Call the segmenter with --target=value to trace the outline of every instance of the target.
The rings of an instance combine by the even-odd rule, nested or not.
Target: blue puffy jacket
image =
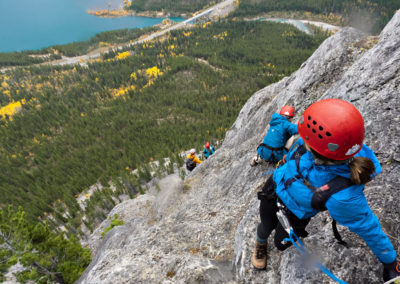
[[[283,149],[273,151],[263,146],[259,146],[257,150],[258,155],[262,157],[265,160],[273,162],[279,162],[288,151],[282,147],[284,147],[288,139],[293,135],[298,134],[297,125],[290,123],[287,118],[277,113],[274,113],[270,122],[269,121],[270,127],[268,132],[263,141],[263,144],[273,148],[283,148]]]
[[[205,148],[203,149],[203,153],[206,159],[210,156],[215,153],[215,149],[214,147],[210,145],[210,149]]]
[[[325,205],[331,217],[340,224],[349,228],[352,232],[356,233],[364,240],[381,262],[386,263],[390,263],[395,260],[396,254],[390,241],[381,228],[378,218],[373,214],[363,193],[364,185],[353,185],[332,195],[328,200]],[[285,189],[285,181],[297,175],[298,170],[294,159],[290,160],[291,156],[295,150],[291,150],[288,154],[286,159],[286,163],[274,172],[273,179],[277,185],[276,190],[277,195],[288,208],[292,212],[300,219],[309,218],[315,215],[319,212],[311,207],[311,200],[313,193],[301,180],[297,180]],[[300,173],[315,187],[321,187],[332,179],[337,175],[350,178],[350,169],[347,164],[335,165],[316,165],[312,154],[308,151],[300,157],[299,169]],[[382,171],[380,164],[372,150],[363,144],[362,150],[356,156],[369,158],[374,163],[376,170],[374,176]],[[303,142],[300,138],[297,143],[302,146]]]

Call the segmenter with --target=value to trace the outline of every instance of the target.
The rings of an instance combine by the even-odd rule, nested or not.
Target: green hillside
[[[400,9],[400,0],[389,0],[385,1],[377,0],[307,0],[238,0],[239,6],[231,17],[248,17],[266,14],[271,16],[290,17],[294,17],[302,19],[313,19],[322,21],[337,25],[352,26],[368,32],[379,33],[391,18],[396,10]],[[199,0],[172,0],[168,1],[152,0],[133,0],[129,8],[138,12],[147,11],[162,11],[176,15],[184,13],[192,13],[198,10],[221,1]]]
[[[29,221],[21,208],[14,210],[10,207],[0,211],[0,283],[5,280],[3,275],[9,267],[17,264],[22,265],[25,269],[18,271],[13,271],[19,283],[25,283],[32,279],[36,283],[74,283],[89,264],[91,260],[91,254],[89,249],[83,248],[75,236],[62,233],[53,232],[47,223],[33,223]]]
[[[233,13],[233,17],[237,16],[244,17],[277,11],[282,12],[287,16],[291,12],[301,12],[290,16],[296,16],[303,19],[310,18],[311,14],[319,15],[319,19],[328,22],[338,25],[352,26],[368,32],[379,33],[387,23],[393,16],[395,11],[400,8],[400,0],[389,0],[385,1],[377,0],[329,0],[282,0],[278,1],[272,0],[240,0],[238,9]]]
[[[179,15],[183,13],[193,13],[201,9],[207,5],[212,5],[222,1],[214,0],[213,1],[207,0],[173,0],[169,1],[155,0],[133,0],[128,8],[138,12],[149,11],[164,11],[173,15]]]
[[[136,29],[124,29],[104,32],[96,35],[87,41],[79,42],[73,42],[68,44],[52,46],[53,47],[46,48],[39,50],[34,50],[18,52],[4,53],[0,53],[0,67],[17,66],[26,66],[50,61],[58,59],[61,59],[62,56],[71,57],[85,54],[99,48],[110,48],[111,45],[125,43],[138,38],[144,34],[158,30],[160,28],[154,27],[146,27],[148,28]]]

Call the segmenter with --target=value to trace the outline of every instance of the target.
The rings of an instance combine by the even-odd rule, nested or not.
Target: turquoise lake
[[[28,50],[34,50],[54,45],[87,40],[96,34],[101,32],[119,29],[130,28],[138,28],[150,26],[160,23],[164,18],[158,18],[138,17],[134,16],[118,18],[102,18],[87,14],[87,10],[102,9],[107,9],[109,3],[112,10],[122,5],[122,0],[118,1],[114,0],[0,0],[0,52],[4,52]],[[172,20],[184,20],[179,18]]]

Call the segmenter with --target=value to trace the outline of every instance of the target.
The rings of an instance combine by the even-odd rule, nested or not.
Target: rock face
[[[228,132],[222,146],[209,159],[194,170],[185,180],[185,186],[162,186],[160,196],[173,196],[169,202],[156,203],[169,198],[144,196],[136,200],[123,202],[120,206],[140,206],[140,210],[132,209],[125,216],[125,225],[113,228],[99,244],[95,257],[80,279],[79,283],[333,283],[326,275],[298,260],[297,251],[292,247],[282,253],[276,250],[270,241],[267,271],[252,270],[250,259],[255,239],[256,226],[259,221],[257,192],[268,177],[263,175],[268,166],[250,167],[249,162],[266,131],[267,123],[273,114],[286,104],[294,105],[297,112],[296,120],[309,104],[324,98],[336,97],[352,102],[364,116],[366,127],[366,143],[375,151],[383,167],[383,173],[366,186],[365,193],[372,209],[379,219],[398,253],[400,245],[398,220],[400,216],[399,196],[400,180],[400,97],[400,12],[397,13],[378,38],[371,38],[351,28],[346,28],[326,40],[312,56],[293,75],[263,89],[254,94],[242,109],[236,121]],[[350,283],[381,283],[382,268],[370,250],[358,236],[339,226],[342,236],[349,244],[349,249],[337,244],[333,237],[327,213],[319,213],[306,228],[311,233],[304,241],[305,245],[317,255],[320,261],[342,279]]]

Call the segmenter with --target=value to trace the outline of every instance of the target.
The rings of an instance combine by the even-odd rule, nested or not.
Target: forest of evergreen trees
[[[367,32],[379,33],[393,16],[395,11],[400,8],[400,2],[397,0],[388,0],[384,1],[378,0],[295,0],[264,0],[260,1],[256,0],[239,0],[239,8],[235,10],[232,16],[237,17],[256,15],[273,11],[280,11],[284,12],[293,11],[311,12],[311,13],[325,15],[324,19],[328,21],[336,15],[340,17],[340,22],[334,24],[339,24],[347,26],[352,26]]]
[[[50,61],[61,58],[63,56],[69,57],[82,55],[99,48],[110,48],[113,44],[127,43],[136,39],[145,34],[158,30],[158,27],[146,27],[148,28],[136,29],[124,29],[99,33],[87,41],[77,42],[61,45],[56,45],[48,48],[44,48],[40,50],[5,53],[0,53],[0,67],[15,66],[26,66]]]
[[[28,221],[22,208],[15,210],[10,207],[0,210],[0,283],[5,280],[3,275],[9,267],[18,263],[24,267],[24,270],[16,273],[16,277],[19,283],[24,283],[31,279],[36,283],[74,283],[89,264],[91,259],[91,254],[89,249],[82,248],[77,238],[72,235],[67,236],[63,233],[58,233],[52,232],[51,228],[45,223],[33,223]]]
[[[178,16],[184,13],[193,13],[203,8],[207,5],[212,5],[222,1],[220,0],[173,0],[169,1],[151,0],[133,0],[128,8],[138,12],[149,11],[163,11],[169,13],[174,16]]]
[[[277,11],[284,12],[297,11],[302,12],[302,19],[308,18],[307,13],[311,13],[321,15],[323,20],[330,22],[334,19],[334,24],[338,24],[355,27],[368,32],[379,33],[391,18],[396,10],[400,9],[400,2],[396,0],[330,0],[238,0],[239,7],[232,15],[232,17],[249,17]],[[199,0],[176,0],[170,1],[148,0],[133,0],[129,8],[138,12],[145,11],[162,11],[176,15],[184,13],[192,13],[207,6],[220,2],[221,1]]]
[[[195,29],[171,33],[165,41],[148,43],[123,51],[108,54],[99,62],[93,62],[88,68],[76,66],[72,67],[48,66],[19,69],[1,77],[1,110],[0,189],[3,193],[0,198],[0,204],[21,205],[30,217],[35,219],[53,210],[53,203],[59,198],[69,206],[72,220],[80,209],[73,196],[100,180],[106,187],[111,179],[152,159],[171,157],[175,162],[177,153],[194,145],[200,146],[206,140],[214,141],[222,139],[244,103],[253,92],[288,75],[299,67],[320,43],[325,36],[308,36],[289,26],[272,23],[232,22],[211,25],[207,23]]]

